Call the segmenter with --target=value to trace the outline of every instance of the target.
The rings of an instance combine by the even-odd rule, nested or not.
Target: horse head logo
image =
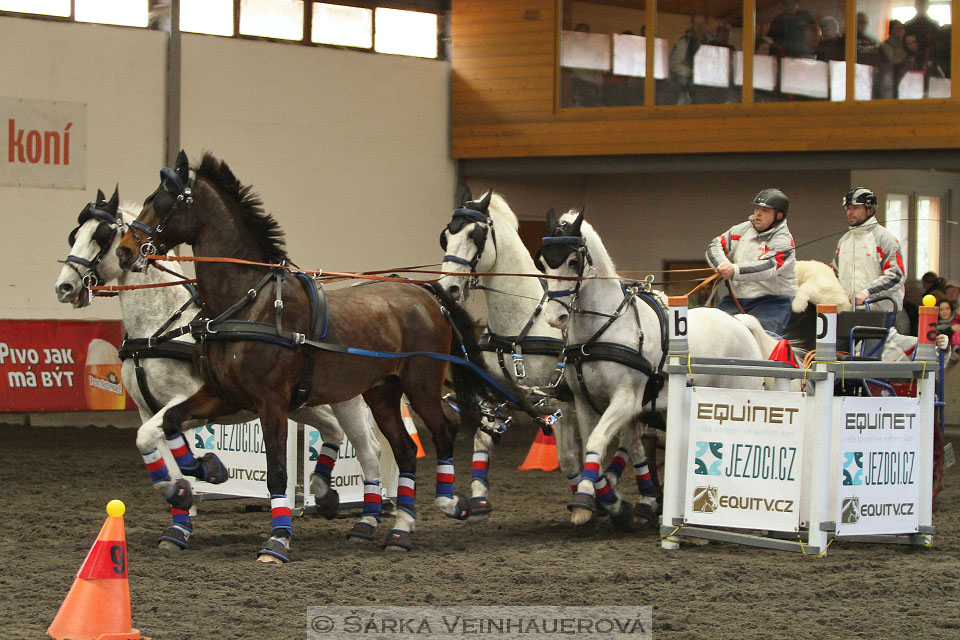
[[[844,499],[842,503],[841,512],[841,522],[844,524],[855,524],[859,521],[860,515],[860,496],[853,496]]]
[[[718,488],[715,486],[703,486],[694,488],[693,501],[693,511],[703,513],[712,513],[716,512],[719,506],[718,493]]]

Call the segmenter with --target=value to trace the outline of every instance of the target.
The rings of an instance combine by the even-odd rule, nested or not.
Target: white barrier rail
[[[669,374],[663,509],[661,524],[662,548],[677,549],[681,538],[703,538],[824,556],[831,539],[928,545],[933,534],[932,507],[935,351],[935,307],[922,308],[917,362],[837,361],[835,306],[819,305],[816,361],[807,371],[770,362],[690,358],[686,340],[687,302],[683,297],[670,299],[669,354],[665,371]],[[919,385],[917,397],[835,396],[835,381],[849,386],[864,379],[910,380]],[[772,392],[698,387],[696,376],[707,374],[750,375],[777,381]],[[806,379],[807,392],[788,391],[790,379]]]

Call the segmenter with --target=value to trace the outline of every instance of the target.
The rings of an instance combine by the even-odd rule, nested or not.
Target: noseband
[[[553,267],[551,262],[555,262],[557,267],[564,263],[568,254],[576,252],[578,255],[578,267],[576,285],[571,289],[547,290],[546,294],[547,298],[560,304],[570,312],[575,312],[574,305],[580,289],[584,272],[587,264],[592,264],[592,259],[582,236],[574,236],[559,235],[542,237],[543,245],[537,252],[535,256],[535,264],[541,271],[545,270],[540,260],[547,261],[547,265]],[[553,253],[553,259],[548,261],[544,254],[546,249],[546,253]],[[562,298],[570,297],[569,303],[564,302]],[[555,260],[562,255],[561,260]],[[567,250],[560,249],[562,247]]]
[[[78,218],[78,226],[69,234],[68,241],[72,249],[80,228],[87,220],[96,219],[100,221],[96,230],[93,235],[93,239],[99,247],[98,253],[90,260],[75,255],[71,253],[62,262],[71,267],[81,280],[81,287],[89,292],[91,287],[104,285],[105,279],[98,273],[98,268],[114,240],[118,231],[123,225],[122,216],[98,207],[96,203],[89,203],[82,211]],[[81,273],[81,268],[86,270]]]
[[[467,266],[473,274],[484,252],[488,233],[496,249],[495,232],[492,219],[488,214],[467,208],[459,208],[454,210],[452,219],[441,234],[440,243],[442,248],[446,251],[447,245],[446,233],[456,234],[467,224],[474,221],[478,226],[469,236],[478,250],[470,261],[454,254],[445,254],[442,259],[443,262],[451,262]]]
[[[135,219],[130,225],[130,229],[146,236],[146,240],[141,242],[140,253],[141,257],[166,253],[168,249],[164,244],[156,242],[157,238],[173,215],[182,208],[188,213],[192,210],[192,206],[194,202],[193,194],[196,178],[195,170],[189,169],[187,181],[185,185],[175,169],[165,168],[160,171],[161,182],[157,189],[145,200],[145,204],[150,204],[160,193],[168,193],[175,196],[175,200],[166,213],[160,213],[155,206],[155,210],[160,216],[160,222],[154,227]]]

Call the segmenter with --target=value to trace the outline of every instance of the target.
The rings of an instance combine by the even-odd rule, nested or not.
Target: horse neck
[[[125,333],[131,337],[149,337],[170,318],[189,299],[190,293],[182,286],[167,286],[152,288],[125,290],[120,291],[119,297]],[[118,279],[118,285],[149,285],[177,281],[181,281],[178,277],[151,266],[144,272],[125,271]],[[193,317],[186,314],[169,328],[176,328],[190,321]]]
[[[491,275],[481,276],[481,283],[490,290],[485,291],[489,328],[494,333],[502,335],[518,335],[535,312],[543,295],[543,288],[538,278],[513,276],[499,274],[531,273],[539,276],[534,263],[519,237],[510,227],[503,231],[499,227],[496,241],[496,259],[490,269]],[[549,327],[539,317],[535,319],[533,327],[537,330],[529,335],[548,336],[560,336],[560,332]]]
[[[267,259],[254,233],[240,216],[244,215],[224,201],[211,185],[203,185],[204,198],[196,201],[194,213],[195,237],[192,245],[194,256],[228,258],[264,263]],[[196,269],[199,293],[206,313],[212,317],[219,315],[244,296],[267,273],[263,267],[242,265],[229,262],[196,262]],[[214,203],[210,198],[218,198],[219,202]]]
[[[611,259],[597,237],[587,237],[587,244],[594,265],[587,267],[587,273],[595,273],[599,277],[586,279],[581,282],[576,304],[577,309],[607,314],[614,314],[624,301],[624,293]],[[606,317],[580,313],[574,313],[571,317],[569,336],[571,342],[581,342],[590,338],[610,320]],[[605,331],[601,340],[607,342],[630,341],[637,328],[636,312],[628,310]]]

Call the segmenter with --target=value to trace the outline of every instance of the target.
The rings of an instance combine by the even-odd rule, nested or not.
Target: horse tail
[[[476,334],[475,322],[471,315],[458,303],[437,283],[430,283],[430,289],[441,303],[452,329],[450,355],[465,357],[472,363],[483,370],[484,366]],[[454,364],[451,368],[454,389],[459,409],[460,423],[471,430],[475,430],[481,426],[481,417],[479,402],[486,394],[488,385],[472,367]]]
[[[736,314],[734,317],[747,327],[756,340],[761,352],[762,358],[767,359],[771,355],[778,342],[775,338],[766,333],[760,323],[755,317],[748,314]]]

